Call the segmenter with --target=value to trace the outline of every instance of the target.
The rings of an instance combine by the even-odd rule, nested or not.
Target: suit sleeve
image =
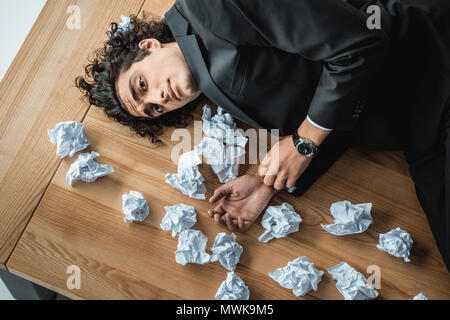
[[[272,46],[287,52],[298,54],[309,60],[318,61],[323,64],[321,75],[308,111],[308,116],[314,123],[326,128],[341,130],[351,130],[355,127],[364,108],[364,98],[371,79],[385,56],[388,38],[384,30],[369,30],[366,25],[367,15],[341,0],[177,0],[178,5],[191,16],[195,23],[201,23],[218,36],[239,46]]]

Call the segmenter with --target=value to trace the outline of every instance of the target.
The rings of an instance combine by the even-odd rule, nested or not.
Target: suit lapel
[[[202,93],[236,118],[252,126],[261,128],[262,126],[245,113],[218,88],[212,79],[206,65],[200,48],[198,42],[197,36],[194,34],[188,34],[189,23],[179,12],[173,5],[172,8],[165,14],[165,18],[178,44],[198,86]]]

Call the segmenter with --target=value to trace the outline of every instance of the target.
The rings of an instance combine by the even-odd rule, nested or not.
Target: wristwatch
[[[295,131],[292,136],[294,145],[298,152],[302,155],[308,157],[313,157],[318,153],[319,149],[312,141],[299,137],[297,132]]]

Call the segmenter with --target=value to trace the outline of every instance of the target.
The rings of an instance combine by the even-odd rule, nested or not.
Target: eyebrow
[[[134,77],[135,73],[135,72],[130,76],[129,81],[129,88],[131,92],[133,98],[136,102],[140,103],[141,101],[136,92],[134,88],[132,78]],[[149,111],[146,107],[144,113],[151,118],[155,118],[151,111]],[[128,100],[134,111],[134,112],[138,113],[136,109],[132,103]],[[120,97],[119,100],[121,101]],[[123,103],[122,104],[123,106]]]
[[[133,85],[132,78],[134,77],[135,73],[134,73],[130,76],[129,81],[129,88],[131,92],[133,98],[136,102],[140,103],[140,98],[138,97]]]
[[[126,109],[124,101],[121,98],[116,89],[116,95],[122,108],[126,110],[127,111],[131,114],[127,108]],[[129,99],[128,98],[126,99],[131,107],[132,110],[137,113],[137,111],[136,109]],[[146,113],[150,118],[154,118],[154,116],[151,112],[146,109],[148,112],[148,114]]]

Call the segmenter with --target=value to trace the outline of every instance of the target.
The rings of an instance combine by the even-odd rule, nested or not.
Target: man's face
[[[128,70],[121,73],[116,82],[116,91],[123,108],[127,110],[131,115],[138,117],[147,117],[154,118],[183,106],[194,100],[201,94],[186,62],[176,42],[162,44],[155,39],[147,39],[140,42],[139,46],[143,49],[149,50],[152,52],[142,60],[138,62],[134,62]]]

